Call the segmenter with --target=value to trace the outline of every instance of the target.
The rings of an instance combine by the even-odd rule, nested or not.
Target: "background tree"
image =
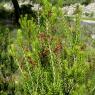
[[[20,9],[19,4],[17,0],[12,0],[13,5],[14,7],[15,15],[15,19],[16,23],[19,23],[20,13]]]

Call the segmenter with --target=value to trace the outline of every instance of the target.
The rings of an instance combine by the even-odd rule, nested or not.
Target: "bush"
[[[68,5],[77,3],[86,4],[86,5],[94,1],[95,0],[59,0],[63,2],[63,5]],[[58,3],[58,0],[48,0],[52,2],[53,5],[54,3],[54,5]]]
[[[8,46],[10,43],[11,39],[10,38],[10,34],[11,34],[9,30],[10,29],[8,29],[4,27],[1,28],[0,26],[0,95],[14,95],[15,89],[14,80],[12,75],[16,72],[17,68],[17,66],[14,62],[14,61],[11,55],[9,55],[8,50]]]
[[[67,19],[62,12],[61,8],[57,6],[53,6],[47,1],[43,1],[43,8],[40,13],[40,15],[38,11],[38,23],[33,22],[35,21],[31,17],[31,20],[27,20],[27,16],[23,18],[20,19],[21,28],[19,29],[18,29],[16,38],[13,43],[9,46],[9,54],[13,57],[15,62],[18,66],[18,72],[20,72],[16,75],[14,80],[15,84],[16,90],[15,94],[18,95],[46,95],[79,95],[77,94],[84,95],[91,95],[94,90],[91,92],[89,92],[89,88],[90,90],[94,87],[90,87],[91,83],[87,78],[89,69],[88,59],[87,48],[85,41],[84,43],[85,37],[83,37],[84,33],[83,30],[80,25],[81,17],[81,12],[80,12],[76,14],[75,25],[74,23],[70,24]]]

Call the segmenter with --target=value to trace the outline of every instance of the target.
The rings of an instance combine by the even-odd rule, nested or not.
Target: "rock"
[[[95,3],[92,3],[90,4],[85,7],[84,8],[83,12],[85,15],[92,16],[92,17],[95,16]]]
[[[87,16],[85,17],[89,16],[87,17],[95,17],[95,2],[93,3],[91,3],[88,5],[87,6],[78,4],[77,3],[69,6],[66,6],[62,8],[63,12],[67,15],[74,15],[74,13],[77,7],[77,5],[80,5],[81,9],[82,9],[83,17]]]
[[[95,3],[92,3],[90,4],[84,8],[84,12],[95,12]]]
[[[24,1],[19,1],[19,6],[24,5],[30,5],[28,4],[32,5],[33,4],[32,1],[28,0]]]
[[[74,15],[74,14],[76,10],[77,6],[80,6],[83,11],[84,5],[81,5],[78,3],[68,6],[66,6],[62,8],[63,12],[67,15]]]
[[[95,34],[93,34],[92,33],[91,38],[95,40]]]
[[[34,4],[32,8],[32,10],[37,11],[42,9],[42,7],[38,4]]]
[[[70,5],[72,6],[66,6],[62,8],[62,9],[66,15],[73,15],[74,12],[76,8],[75,9],[75,5]]]
[[[7,3],[6,2],[3,6],[5,10],[13,10],[13,6],[11,2]]]

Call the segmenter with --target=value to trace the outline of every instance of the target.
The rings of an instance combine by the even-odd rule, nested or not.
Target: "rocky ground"
[[[74,15],[78,5],[79,5],[82,11],[83,18],[84,17],[95,17],[95,2],[94,2],[92,3],[91,3],[88,5],[87,6],[78,4],[76,3],[77,4],[72,4],[68,6],[66,6],[62,8],[63,12],[67,15]],[[13,7],[11,2],[7,3],[6,3],[2,6],[7,10],[13,10]],[[20,0],[19,3],[20,6],[23,5],[27,4],[25,5],[30,4],[32,5],[33,4],[30,0],[24,1],[25,0]],[[38,4],[34,4],[32,8],[33,10],[37,10],[39,6]]]
[[[75,4],[68,6],[66,6],[62,8],[65,14],[68,15],[74,15],[76,10],[79,5],[82,11],[82,16],[85,17],[93,17],[94,19],[95,15],[95,2],[93,3],[88,4],[90,5],[84,6],[86,5]]]

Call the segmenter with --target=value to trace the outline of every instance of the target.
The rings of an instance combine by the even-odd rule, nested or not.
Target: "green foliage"
[[[49,1],[53,2],[51,3],[55,5],[59,2],[57,1],[61,1],[61,4],[66,5],[68,5],[78,3],[84,4],[88,4],[94,1],[95,0],[47,0]]]
[[[11,34],[9,30],[10,29],[8,29],[4,27],[0,28],[0,95],[9,95],[7,94],[13,95],[14,93],[15,88],[14,81],[12,77],[13,73],[15,73],[16,69],[17,71],[17,66],[14,62],[13,58],[10,54],[9,56],[8,50],[8,46],[10,42],[10,34]]]
[[[79,6],[78,6],[75,14],[76,18],[75,17],[75,22],[73,22],[67,19],[62,12],[62,10],[59,6],[61,1],[55,6],[48,2],[48,0],[42,0],[42,10],[39,11],[37,15],[38,17],[37,22],[34,22],[34,19],[29,20],[27,16],[23,17],[20,18],[20,27],[17,31],[16,35],[11,35],[11,32],[7,29],[4,28],[0,30],[0,62],[0,70],[1,70],[0,74],[1,80],[0,78],[1,95],[94,95],[95,89],[94,85],[95,79],[94,73],[95,71],[93,67],[94,67],[95,60],[94,58],[95,54],[94,49],[90,48],[90,46],[87,46],[87,42],[88,38],[87,38],[82,35],[85,35],[83,29],[80,25],[81,21],[81,12]],[[94,44],[95,43],[93,40],[93,47],[95,47]]]
[[[17,37],[13,44],[11,44],[10,54],[12,55],[19,68],[20,73],[18,77],[19,77],[16,81],[16,86],[20,86],[24,90],[19,90],[18,93],[23,93],[23,95],[50,95],[76,95],[80,94],[81,95],[87,94],[85,77],[86,79],[86,73],[88,69],[87,60],[85,43],[84,42],[82,38],[81,40],[82,30],[80,26],[80,14],[76,14],[76,20],[74,26],[70,26],[70,25],[62,13],[62,10],[58,7],[52,6],[49,2],[45,1],[43,1],[43,8],[40,14],[39,15],[39,19],[38,21],[42,19],[43,17],[43,24],[38,23],[34,23],[33,20],[27,20],[27,16],[23,18],[22,17],[20,21],[21,25],[21,30],[20,28],[17,32]]]

